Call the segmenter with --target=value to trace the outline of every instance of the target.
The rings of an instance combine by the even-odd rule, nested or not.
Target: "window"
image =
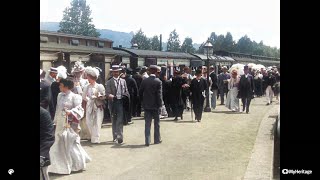
[[[42,36],[40,36],[40,42],[46,42],[44,43],[48,42],[48,37]]]
[[[73,39],[71,41],[71,45],[73,45],[78,46],[79,44],[79,40]]]
[[[103,48],[104,46],[104,42],[98,42],[98,46],[99,48]]]

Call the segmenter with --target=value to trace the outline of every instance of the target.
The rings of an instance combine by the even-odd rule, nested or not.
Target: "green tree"
[[[218,35],[216,39],[213,43],[213,50],[215,51],[224,50],[225,48],[224,49],[223,44],[225,40],[225,39],[224,35],[219,35],[219,37]]]
[[[186,37],[181,47],[181,51],[184,52],[193,53],[195,52],[195,48],[193,47],[193,43],[192,38],[188,37]]]
[[[173,29],[175,30],[170,33],[167,45],[167,50],[169,50],[173,52],[180,52],[181,50],[179,36],[176,31],[176,29]]]
[[[226,36],[225,37],[223,43],[222,41],[222,45],[221,49],[225,51],[231,52],[234,51],[234,44],[235,44],[233,40],[233,38],[230,32],[227,32]]]
[[[237,47],[238,52],[242,53],[251,54],[252,52],[252,42],[250,38],[246,35],[242,37],[238,40]]]
[[[160,49],[160,43],[159,39],[157,35],[153,36],[153,38],[151,40],[151,48],[152,50],[156,50],[159,51]]]
[[[60,29],[57,31],[60,32],[86,36],[99,37],[100,33],[96,30],[94,25],[90,22],[92,22],[92,18],[90,18],[91,12],[89,5],[86,4],[86,0],[73,0],[70,4],[71,7],[67,7],[64,11],[63,14],[63,18],[59,25]]]
[[[151,43],[149,39],[148,39],[144,33],[141,28],[140,28],[136,34],[134,34],[133,38],[131,40],[131,44],[135,44],[135,42],[138,46],[138,49],[149,50],[151,49]]]

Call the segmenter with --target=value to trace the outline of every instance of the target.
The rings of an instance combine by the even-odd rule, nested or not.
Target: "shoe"
[[[124,140],[120,138],[117,140],[119,145],[120,144],[123,142],[123,141]]]
[[[176,116],[174,120],[178,120],[178,118]]]
[[[153,144],[161,144],[162,142],[162,140],[158,141],[157,141]]]
[[[149,146],[149,143],[146,143],[145,146]]]
[[[270,103],[265,104],[268,105],[270,105]]]
[[[223,103],[219,104],[222,105],[226,105]]]

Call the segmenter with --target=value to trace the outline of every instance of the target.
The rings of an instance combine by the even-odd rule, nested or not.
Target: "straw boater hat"
[[[116,71],[120,71],[123,69],[118,65],[112,65],[111,69],[110,70],[111,72]]]
[[[85,69],[85,73],[88,75],[90,75],[97,78],[99,77],[99,70],[93,67],[89,66],[88,65]]]
[[[71,74],[75,73],[76,72],[82,72],[86,69],[85,68],[82,62],[81,61],[77,61],[76,63],[75,61],[75,64],[72,70]]]
[[[58,72],[57,68],[51,67],[48,71],[49,73],[53,72],[51,73],[58,73]]]

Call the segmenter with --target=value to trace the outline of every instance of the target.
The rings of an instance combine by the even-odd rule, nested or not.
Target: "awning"
[[[190,66],[193,67],[198,67],[203,65],[203,61],[201,60],[191,60],[190,62]]]

